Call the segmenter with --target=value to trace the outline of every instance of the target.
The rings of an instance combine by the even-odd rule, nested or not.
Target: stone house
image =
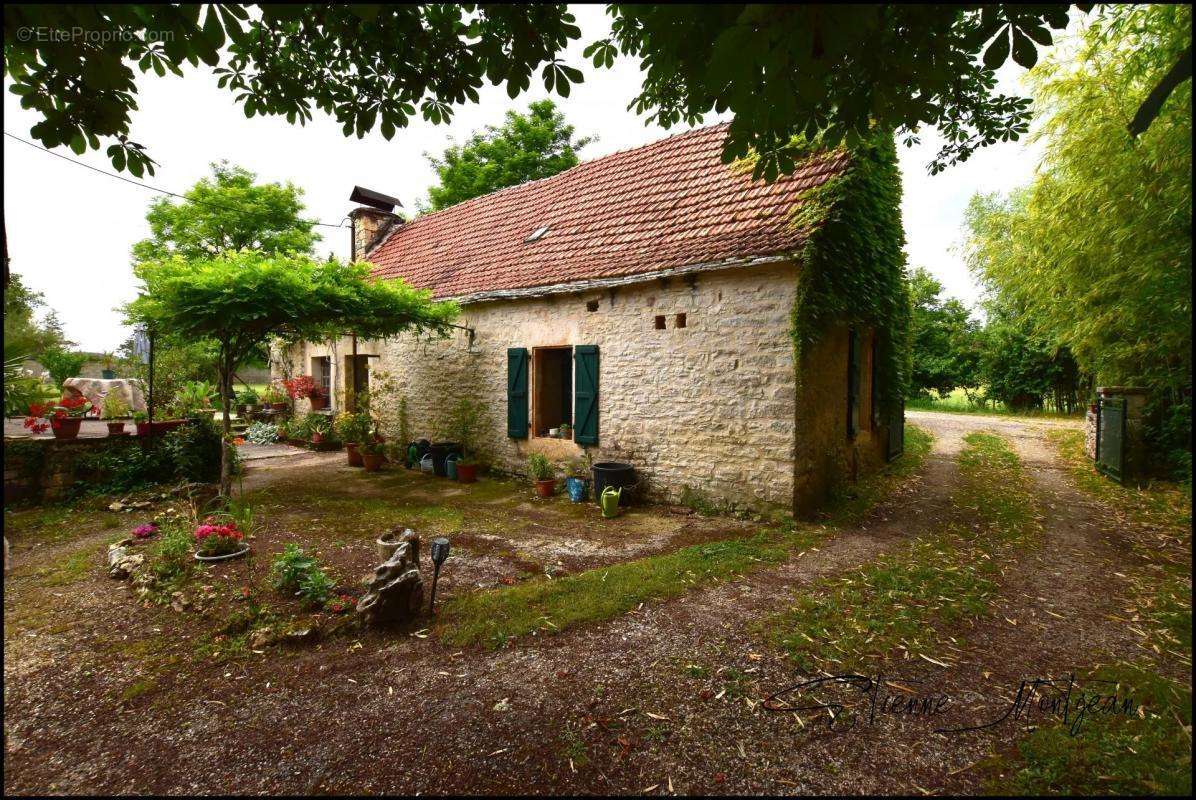
[[[287,349],[281,370],[312,375],[341,406],[347,389],[367,387],[385,372],[391,389],[405,400],[412,436],[439,439],[438,423],[457,397],[481,400],[488,415],[481,447],[491,468],[521,474],[529,453],[542,452],[558,464],[584,455],[633,463],[648,497],[677,501],[686,488],[725,506],[809,511],[834,484],[882,463],[890,446],[888,415],[881,410],[882,372],[876,369],[878,344],[895,341],[892,332],[857,314],[822,321],[809,346],[795,347],[794,320],[809,249],[840,201],[821,199],[817,213],[808,213],[820,189],[850,174],[858,156],[839,151],[811,155],[790,175],[769,184],[753,180],[744,164],[723,165],[720,154],[726,126],[703,128],[584,163],[558,175],[501,190],[409,221],[383,208],[361,206],[352,212],[355,257],[370,263],[377,279],[399,278],[461,305],[460,329],[444,340],[405,336],[385,341],[306,342]],[[835,269],[877,268],[903,281],[899,221],[895,250],[860,253]],[[894,161],[883,180],[899,187]],[[571,436],[559,436],[562,423],[571,424]]]

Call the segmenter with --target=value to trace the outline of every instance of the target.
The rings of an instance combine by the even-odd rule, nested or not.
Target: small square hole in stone
[[[687,324],[686,313],[680,313],[675,315],[675,328],[685,328]]]
[[[661,330],[665,329],[666,325],[666,319],[664,315],[657,315],[655,318],[655,329]]]
[[[586,307],[588,312],[594,312],[598,311],[599,307],[599,300],[591,300],[586,303]]]

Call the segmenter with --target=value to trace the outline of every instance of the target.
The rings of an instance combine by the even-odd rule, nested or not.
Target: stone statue
[[[404,622],[416,617],[423,607],[423,586],[418,564],[419,538],[411,532],[407,531],[389,559],[378,567],[366,593],[358,603],[356,609],[369,624]]]

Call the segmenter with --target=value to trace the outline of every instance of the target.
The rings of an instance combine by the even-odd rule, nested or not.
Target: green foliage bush
[[[328,576],[319,565],[317,559],[309,555],[295,543],[288,543],[281,554],[274,559],[271,566],[271,583],[277,590],[299,596],[305,604],[314,607],[322,607],[332,596],[336,582]]]
[[[542,453],[532,453],[528,459],[527,464],[529,475],[535,480],[548,480],[554,478],[554,469],[548,459]]]
[[[175,523],[161,529],[159,539],[151,549],[149,562],[151,571],[155,578],[167,581],[180,578],[189,573],[194,564],[193,554],[195,545],[192,531],[184,525]]]
[[[69,351],[61,348],[51,348],[42,353],[39,359],[49,373],[56,388],[60,388],[65,380],[75,377],[79,377],[83,366],[88,360],[88,355],[85,353]]]
[[[222,436],[212,420],[194,419],[153,439],[153,443],[143,447],[143,439],[132,437],[80,456],[76,469],[77,481],[75,494],[100,493],[120,493],[155,484],[177,481],[212,483],[219,479]]]

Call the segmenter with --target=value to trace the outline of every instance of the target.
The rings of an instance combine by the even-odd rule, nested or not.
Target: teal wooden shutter
[[[579,444],[597,445],[599,432],[598,417],[599,358],[598,347],[594,345],[581,345],[574,348],[574,441]]]
[[[847,405],[847,433],[849,437],[854,437],[859,429],[860,359],[859,336],[853,328],[849,331],[848,352],[848,382]]]
[[[523,439],[528,437],[528,365],[529,357],[528,350],[524,348],[508,348],[507,434],[509,438]]]

